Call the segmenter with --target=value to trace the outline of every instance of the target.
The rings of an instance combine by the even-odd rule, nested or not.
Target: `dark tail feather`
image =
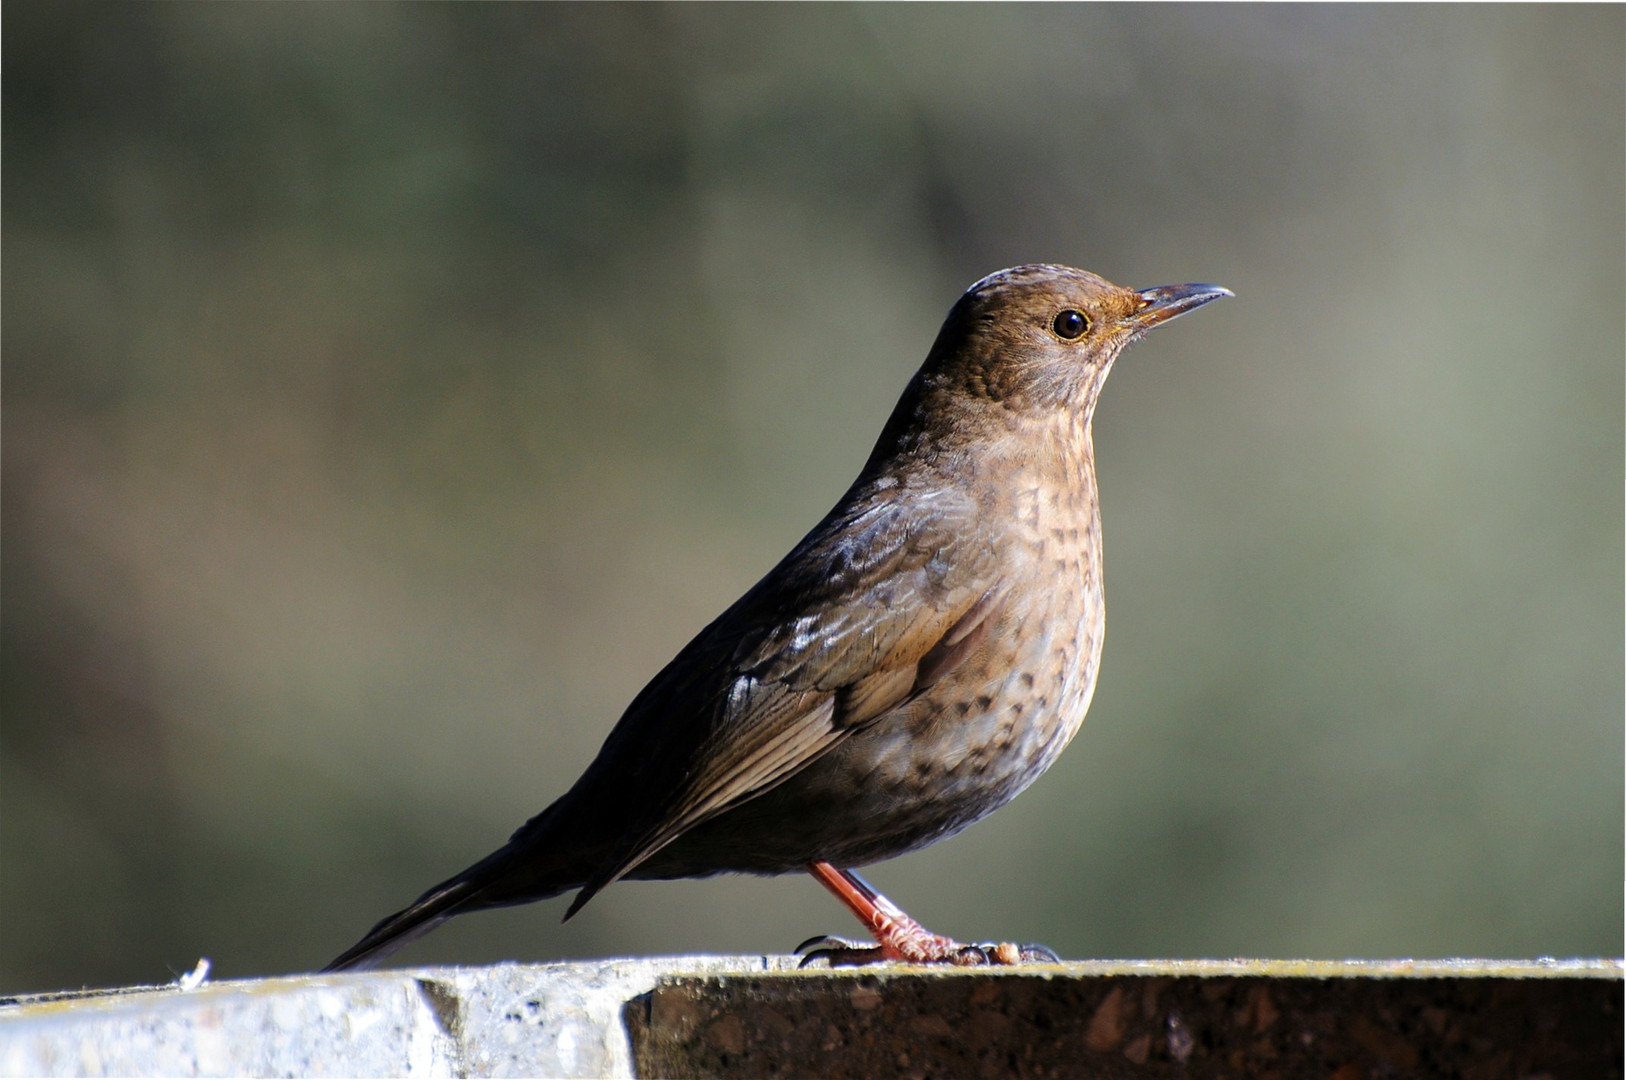
[[[483,893],[509,874],[517,861],[512,847],[504,847],[453,878],[431,889],[407,908],[382,920],[358,942],[323,968],[321,973],[371,969],[399,949],[428,933],[453,916],[468,911],[522,901],[495,898]],[[534,894],[526,899],[542,898]]]
[[[599,847],[583,842],[580,828],[569,828],[568,819],[561,817],[561,809],[567,806],[568,794],[516,830],[506,845],[459,874],[429,890],[407,908],[378,922],[362,939],[331,962],[321,973],[371,969],[396,951],[428,933],[452,917],[470,911],[521,904],[547,899],[580,886],[600,859]],[[565,829],[566,842],[559,841],[561,826]]]

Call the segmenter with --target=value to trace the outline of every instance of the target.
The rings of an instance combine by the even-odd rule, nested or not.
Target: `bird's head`
[[[921,372],[921,379],[935,390],[996,402],[1016,410],[1064,408],[1090,416],[1103,381],[1119,353],[1148,329],[1232,292],[1217,285],[1189,284],[1134,290],[1117,286],[1092,273],[1060,265],[1030,264],[999,271],[973,284],[952,308]]]

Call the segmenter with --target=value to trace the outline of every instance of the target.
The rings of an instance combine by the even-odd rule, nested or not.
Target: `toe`
[[[985,966],[991,962],[990,953],[986,947],[978,945],[967,945],[959,948],[946,958],[956,966]]]

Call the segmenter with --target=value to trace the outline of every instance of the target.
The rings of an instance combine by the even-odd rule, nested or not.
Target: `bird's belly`
[[[632,873],[638,877],[674,877],[731,870],[772,874],[798,869],[815,860],[856,867],[899,855],[955,833],[1008,802],[1045,771],[1078,730],[1092,695],[1101,648],[1102,602],[1097,583],[1079,579],[1079,588],[1055,597],[1047,609],[1014,619],[957,669],[906,706],[884,716],[773,789],[693,829]]]
[[[861,865],[913,850],[954,833],[1004,805],[1037,779],[1053,762],[1079,729],[1093,692],[1101,638],[1089,625],[1094,620],[1081,611],[1035,636],[1006,669],[958,682],[946,680],[896,717],[854,737],[831,756],[828,768],[850,787],[849,803],[843,811],[873,826],[827,860],[842,865]]]

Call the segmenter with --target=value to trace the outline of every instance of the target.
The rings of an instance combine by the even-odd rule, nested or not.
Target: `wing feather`
[[[890,492],[868,499],[849,497],[768,575],[690,643],[635,699],[574,791],[600,811],[628,802],[609,797],[612,776],[623,791],[629,781],[657,797],[633,800],[649,809],[635,820],[622,820],[609,855],[576,896],[567,918],[595,894],[695,826],[782,783],[862,727],[904,703],[968,656],[999,611],[995,558],[974,528],[975,506],[936,494],[925,511]]]

